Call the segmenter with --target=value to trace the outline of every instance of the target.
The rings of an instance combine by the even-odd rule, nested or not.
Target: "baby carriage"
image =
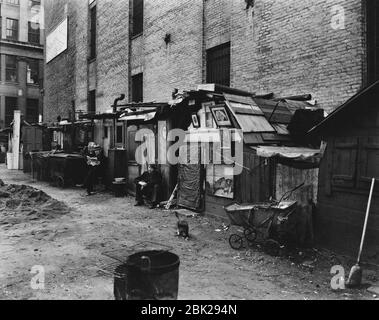
[[[243,228],[242,234],[233,233],[229,239],[229,243],[232,248],[239,251],[244,245],[244,241],[250,247],[259,242],[265,246],[277,252],[285,241],[289,229],[289,218],[297,210],[297,201],[287,201],[293,192],[303,187],[305,183],[288,192],[278,201],[273,201],[265,203],[251,204],[246,204],[232,203],[224,208],[231,222],[231,225],[238,226]]]

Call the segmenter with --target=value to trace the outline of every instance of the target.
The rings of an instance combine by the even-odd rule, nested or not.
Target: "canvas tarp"
[[[315,149],[296,147],[261,146],[253,148],[256,150],[258,156],[266,158],[278,157],[292,160],[305,161],[314,159],[318,159],[320,157],[321,153],[320,149]]]
[[[194,210],[199,210],[201,206],[201,164],[180,164],[179,167],[178,179],[179,183],[178,198],[178,206],[179,206]]]

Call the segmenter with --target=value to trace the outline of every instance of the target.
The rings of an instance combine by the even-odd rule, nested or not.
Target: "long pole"
[[[367,228],[368,221],[371,204],[372,200],[373,192],[375,184],[375,178],[373,178],[372,181],[371,186],[368,203],[366,211],[366,215],[365,220],[362,237],[360,247],[357,263],[358,264],[360,263],[361,255],[362,255],[363,247],[365,239]]]

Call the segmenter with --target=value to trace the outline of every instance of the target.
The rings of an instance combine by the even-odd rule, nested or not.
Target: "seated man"
[[[151,204],[150,209],[155,208],[159,203],[159,195],[162,179],[160,172],[158,170],[156,165],[149,165],[147,172],[143,173],[143,175],[135,179],[136,187],[136,206],[140,206],[144,204],[143,196],[147,197],[151,200]]]

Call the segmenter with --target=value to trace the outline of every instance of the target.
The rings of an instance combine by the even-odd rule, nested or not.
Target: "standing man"
[[[93,194],[93,188],[94,182],[97,176],[101,163],[101,149],[99,145],[98,147],[95,143],[91,142],[91,144],[90,142],[86,151],[86,155],[88,170],[87,176],[85,180],[85,185],[87,189],[87,195],[89,196]]]
[[[151,202],[150,210],[154,208],[159,204],[159,194],[161,186],[162,180],[161,174],[158,170],[156,165],[149,165],[147,173],[146,171],[143,175],[135,179],[136,189],[136,202],[135,206],[141,206],[144,204],[143,195],[149,198]]]

